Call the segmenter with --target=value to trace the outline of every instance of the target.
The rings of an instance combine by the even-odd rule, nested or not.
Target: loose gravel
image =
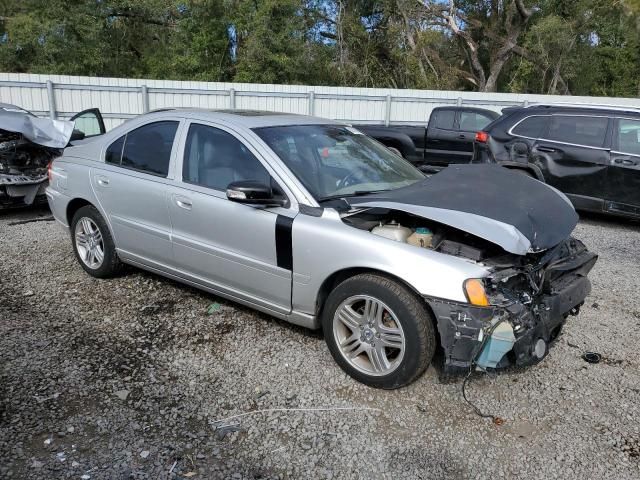
[[[640,306],[638,284],[640,277],[640,226],[624,221],[590,218],[580,222],[575,234],[601,256],[592,274],[593,292],[578,317],[572,317],[544,363],[495,375],[474,375],[467,393],[481,410],[504,419],[501,426],[477,416],[461,397],[462,380],[442,385],[433,366],[413,385],[393,392],[367,388],[343,374],[332,360],[320,334],[295,327],[208,294],[132,268],[118,278],[102,281],[87,276],[74,259],[69,238],[55,222],[11,223],[49,215],[46,210],[27,210],[0,214],[0,477],[102,479],[152,478],[409,478],[640,479]],[[587,364],[581,357],[586,350],[601,353],[601,363]]]

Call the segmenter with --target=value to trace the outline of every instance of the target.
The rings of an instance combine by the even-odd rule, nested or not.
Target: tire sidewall
[[[109,229],[103,217],[95,207],[88,205],[79,209],[74,215],[71,222],[70,229],[73,250],[76,258],[81,267],[90,275],[99,278],[107,278],[115,273],[118,260],[114,242]],[[77,224],[83,217],[90,218],[96,225],[100,231],[103,240],[104,258],[102,263],[99,268],[94,269],[85,264],[78,252],[75,233]]]
[[[415,312],[394,292],[379,283],[356,277],[339,284],[330,294],[324,306],[322,316],[322,324],[326,342],[331,353],[336,362],[351,376],[360,382],[378,388],[392,389],[400,387],[410,382],[424,370],[424,354],[428,357],[428,364],[433,356],[435,348],[435,337],[432,323],[424,306],[420,306],[425,314],[420,318],[416,318]],[[369,295],[385,303],[395,314],[403,330],[405,341],[405,349],[404,356],[399,366],[392,372],[383,376],[371,376],[356,369],[344,358],[334,338],[333,321],[336,310],[344,300],[355,295]],[[424,346],[420,340],[425,336],[420,333],[420,322],[427,322],[427,335],[431,336],[430,341]],[[398,287],[405,291],[403,297],[415,299],[410,291],[397,283],[393,282]]]

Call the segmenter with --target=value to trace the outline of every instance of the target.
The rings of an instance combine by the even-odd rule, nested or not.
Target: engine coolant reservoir
[[[400,242],[406,242],[408,238],[412,233],[412,230],[397,223],[393,221],[385,224],[381,224],[375,227],[371,231],[371,233],[386,238]]]
[[[432,248],[432,242],[433,234],[431,230],[423,227],[419,227],[408,237],[407,242],[412,245],[425,248]]]

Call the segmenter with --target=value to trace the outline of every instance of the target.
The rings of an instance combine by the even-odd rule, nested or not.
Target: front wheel
[[[376,388],[393,389],[409,384],[423,373],[433,358],[436,340],[432,318],[422,299],[404,285],[386,277],[374,274],[362,274],[350,278],[340,284],[331,292],[323,310],[322,319],[325,340],[333,357],[343,370],[358,381]]]

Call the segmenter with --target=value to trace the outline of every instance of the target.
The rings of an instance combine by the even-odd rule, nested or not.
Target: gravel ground
[[[572,317],[548,358],[537,366],[491,376],[476,374],[468,388],[470,398],[484,411],[505,419],[501,426],[480,417],[462,400],[461,381],[441,385],[434,367],[411,386],[395,391],[378,391],[354,382],[335,365],[319,333],[306,331],[169,280],[133,269],[117,279],[99,280],[87,276],[73,258],[69,238],[54,221],[11,225],[12,222],[47,215],[47,210],[0,213],[0,477],[5,478],[493,478],[597,478],[640,479],[640,302],[638,298],[640,226],[593,217],[580,222],[575,234],[601,256],[592,274],[593,292],[578,318]],[[602,353],[603,361],[595,366],[580,359],[586,349]],[[272,408],[333,410],[297,410],[257,413],[215,423],[232,415]]]

